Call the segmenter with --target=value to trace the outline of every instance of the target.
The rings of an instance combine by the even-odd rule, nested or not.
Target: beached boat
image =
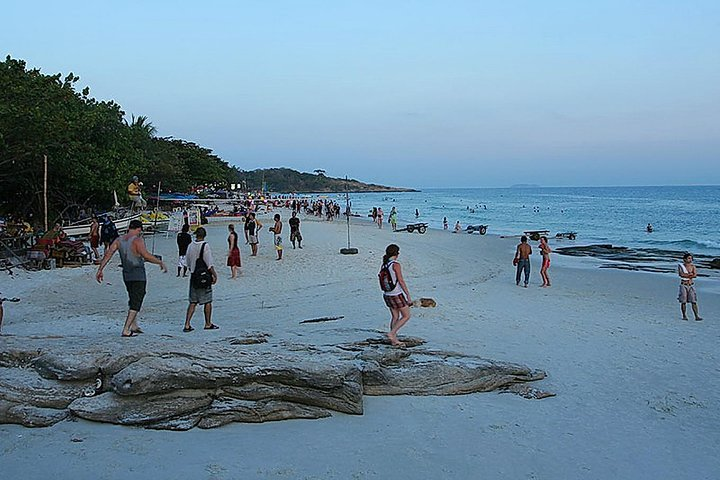
[[[70,237],[80,238],[89,237],[90,233],[91,219],[85,219],[85,220],[68,225],[63,227],[63,231]],[[132,220],[140,219],[142,212],[135,213],[126,215],[120,218],[113,218],[115,214],[112,211],[103,215],[108,215],[112,218],[119,233],[122,234],[127,232],[129,224]]]

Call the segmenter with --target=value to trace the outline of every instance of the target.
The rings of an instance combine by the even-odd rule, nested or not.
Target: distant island
[[[336,193],[348,191],[353,192],[413,192],[418,190],[408,188],[387,186],[375,184],[364,183],[354,179],[335,178],[326,176],[324,170],[317,170],[313,173],[305,173],[287,168],[270,168],[248,171],[238,170],[237,175],[243,190],[261,190],[264,186],[265,191],[289,193]]]

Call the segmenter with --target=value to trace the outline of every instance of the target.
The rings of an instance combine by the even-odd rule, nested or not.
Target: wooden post
[[[47,176],[48,172],[47,163],[47,155],[44,155],[44,228],[47,233],[48,229],[48,209],[47,188]]]

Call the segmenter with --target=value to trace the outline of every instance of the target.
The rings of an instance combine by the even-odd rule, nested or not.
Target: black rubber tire
[[[342,248],[340,249],[340,253],[344,255],[351,255],[358,254],[358,249],[353,247],[349,247],[351,248]]]
[[[536,241],[540,239],[540,235],[536,233],[534,233],[530,235],[530,239],[534,241]]]
[[[480,236],[481,235],[485,235],[487,231],[487,227],[485,226],[481,226],[479,229]]]
[[[571,234],[567,237],[571,240],[575,240],[576,239],[576,235],[575,234]]]
[[[407,229],[408,233],[412,233],[414,231],[414,227],[412,226],[408,226]]]
[[[418,232],[421,234],[424,234],[426,232],[427,228],[425,226],[421,226],[418,228]]]

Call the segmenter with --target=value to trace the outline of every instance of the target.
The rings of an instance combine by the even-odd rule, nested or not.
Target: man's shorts
[[[146,281],[124,281],[129,298],[128,306],[130,310],[140,311],[146,291]]]
[[[393,296],[384,295],[384,300],[389,309],[397,309],[402,308],[408,306],[408,304],[403,293],[399,295],[391,295]]]
[[[186,256],[184,255],[180,255],[178,258],[178,265],[177,263],[178,268],[187,268]]]
[[[274,242],[276,250],[281,250],[283,249],[282,242],[282,237],[278,235],[276,235],[274,239]]]
[[[251,245],[254,244],[259,244],[257,235],[249,235],[249,242]]]
[[[680,303],[697,303],[697,296],[695,290],[694,285],[687,285],[681,284],[679,287],[678,299]]]
[[[290,236],[290,240],[291,242],[298,241],[302,241],[302,237],[299,230],[297,231],[291,231]]]
[[[197,288],[193,286],[192,281],[190,281],[189,294],[189,303],[193,304],[198,304],[202,305],[213,302],[212,286],[204,288]]]

